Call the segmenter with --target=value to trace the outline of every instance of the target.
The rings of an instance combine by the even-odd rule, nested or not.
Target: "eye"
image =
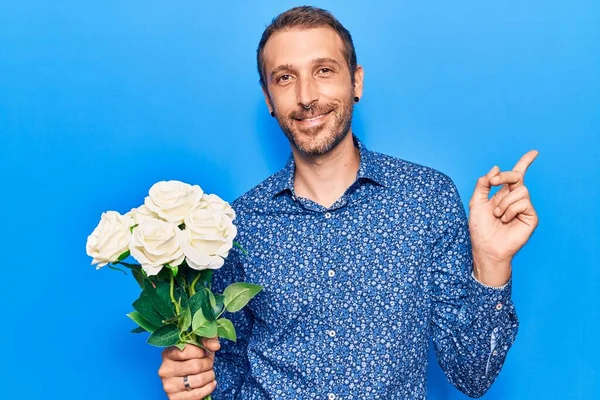
[[[331,69],[327,67],[324,67],[319,70],[319,72],[322,74],[328,74],[333,72],[332,69]]]
[[[277,82],[285,82],[290,80],[291,79],[291,75],[287,74],[284,74],[277,78]]]

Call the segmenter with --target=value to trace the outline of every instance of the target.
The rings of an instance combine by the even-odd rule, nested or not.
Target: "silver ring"
[[[184,386],[186,391],[190,391],[194,389],[189,384],[188,376],[184,376],[183,378]]]

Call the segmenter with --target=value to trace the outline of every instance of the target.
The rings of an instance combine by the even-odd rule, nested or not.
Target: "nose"
[[[296,92],[298,104],[303,107],[308,107],[318,100],[318,92],[315,81],[312,77],[308,77],[299,79],[296,88]]]

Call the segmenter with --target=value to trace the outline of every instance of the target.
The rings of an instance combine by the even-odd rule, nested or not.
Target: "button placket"
[[[321,277],[325,280],[323,288],[329,292],[330,296],[324,317],[325,326],[324,339],[331,354],[335,354],[336,350],[340,343],[336,330],[338,322],[337,308],[339,307],[339,293],[338,280],[334,278],[337,274],[337,264],[336,257],[332,257],[338,250],[338,233],[340,221],[335,218],[334,212],[323,210],[321,223],[322,235],[322,250],[325,256],[321,258]],[[332,371],[332,377],[340,373],[339,367],[332,358],[329,366]],[[339,399],[339,396],[332,392],[326,398],[333,400]],[[335,391],[336,387],[335,383],[331,382],[330,390]]]

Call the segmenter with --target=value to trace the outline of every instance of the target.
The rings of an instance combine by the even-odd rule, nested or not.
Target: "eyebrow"
[[[340,67],[340,63],[336,60],[330,57],[320,57],[322,58],[317,58],[312,60],[312,64],[318,64],[329,63],[334,64],[339,67]],[[294,67],[290,64],[282,64],[274,69],[271,73],[270,75],[271,79],[273,79],[275,75],[282,71],[294,69],[292,68]]]
[[[293,66],[290,64],[284,64],[275,68],[270,74],[271,80],[273,79],[275,75],[282,71],[293,69]]]
[[[336,60],[330,57],[325,57],[321,58],[318,58],[313,60],[313,64],[318,64],[329,63],[334,64],[339,67],[340,67],[340,63]]]

